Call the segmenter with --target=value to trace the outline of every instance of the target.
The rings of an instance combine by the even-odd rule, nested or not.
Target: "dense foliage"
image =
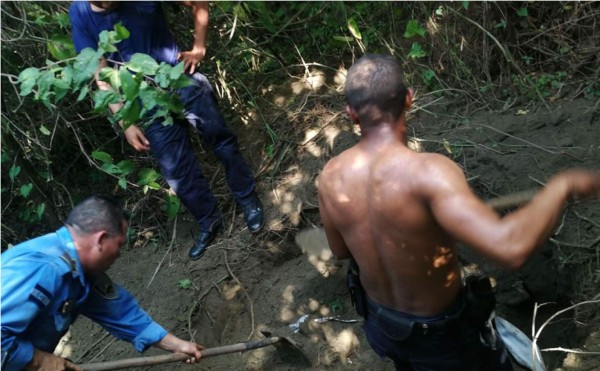
[[[516,104],[542,104],[562,96],[600,96],[599,69],[598,4],[593,2],[424,2],[259,2],[217,2],[212,5],[208,55],[201,68],[214,80],[219,93],[229,105],[222,108],[232,120],[249,120],[251,110],[262,111],[255,92],[291,79],[311,76],[313,68],[335,71],[351,64],[354,59],[365,53],[390,53],[402,58],[409,82],[434,99],[444,96],[477,108],[505,109]],[[68,2],[18,2],[2,1],[2,248],[36,233],[41,221],[54,227],[76,201],[91,191],[117,191],[141,213],[150,198],[158,198],[168,217],[177,212],[179,206],[147,154],[134,154],[121,137],[122,129],[113,123],[122,118],[127,125],[137,122],[153,107],[161,107],[152,114],[168,117],[181,111],[168,91],[180,83],[181,68],[159,64],[141,54],[127,65],[135,74],[109,69],[101,71],[101,78],[111,83],[117,92],[95,92],[92,79],[98,65],[97,56],[116,47],[120,39],[128,36],[128,30],[121,27],[103,34],[97,51],[88,49],[76,56],[69,38]],[[188,9],[166,2],[165,9],[183,48],[191,44],[193,24]],[[250,121],[267,138],[263,156],[272,156],[279,132],[259,117]],[[127,104],[117,115],[108,119],[107,104],[121,100]]]

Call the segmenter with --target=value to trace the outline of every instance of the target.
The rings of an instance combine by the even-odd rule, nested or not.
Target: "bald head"
[[[405,101],[408,88],[398,61],[394,56],[373,54],[364,56],[352,65],[348,72],[346,80],[345,93],[348,105],[357,115],[362,128],[366,128],[374,126],[384,122],[392,123],[398,120],[405,109]]]

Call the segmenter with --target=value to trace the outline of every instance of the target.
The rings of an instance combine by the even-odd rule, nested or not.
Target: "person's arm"
[[[190,75],[194,73],[198,64],[203,60],[206,52],[206,38],[208,26],[209,12],[207,1],[181,1],[180,3],[185,6],[192,8],[192,12],[195,32],[194,33],[194,41],[192,51],[179,52],[178,59],[184,61],[184,71],[189,70]]]
[[[69,16],[72,28],[71,34],[74,44],[76,52],[79,53],[85,48],[91,48],[96,50],[98,45],[98,35],[93,35],[85,23],[90,21],[86,9],[89,5],[87,1],[77,1],[72,3],[69,9]],[[124,130],[125,137],[129,144],[137,151],[149,151],[150,145],[143,133],[136,125],[131,125]],[[98,75],[100,70],[108,65],[106,58],[101,58],[99,66],[95,76],[95,81],[99,90],[113,90],[111,84],[99,80]],[[122,108],[123,104],[121,102],[109,105],[110,111],[114,114]],[[118,123],[123,129],[123,121]]]
[[[194,363],[201,359],[201,351],[204,347],[196,343],[183,340],[170,333],[169,333],[161,339],[158,343],[153,345],[157,347],[167,351],[183,353],[190,355],[191,358],[186,361],[189,363]]]
[[[96,322],[118,339],[132,343],[137,352],[142,352],[159,341],[167,334],[166,330],[152,319],[147,312],[143,310],[133,296],[126,290],[120,286],[113,283],[107,275],[104,274],[97,278],[86,301],[81,308],[81,314]]]
[[[140,128],[135,125],[131,125],[124,130],[125,138],[134,149],[138,151],[146,151],[150,150],[150,144]],[[107,82],[99,80],[99,72],[108,65],[106,58],[102,57],[97,71],[95,77],[96,84],[99,90],[113,91],[112,86]],[[123,107],[122,101],[117,103],[109,104],[109,108],[112,113],[115,114]],[[124,125],[123,121],[119,121],[119,125],[124,129]]]
[[[483,255],[508,268],[518,268],[524,263],[531,253],[550,236],[562,212],[563,206],[570,196],[581,197],[600,195],[600,173],[583,170],[573,170],[562,172],[551,179],[546,186],[527,204],[518,210],[503,217],[488,206],[473,193],[459,167],[450,160],[438,155],[429,155],[431,160],[423,165],[425,171],[421,181],[424,195],[436,220],[451,237],[477,251]]]
[[[133,296],[122,287],[113,283],[107,275],[102,275],[96,281],[85,304],[83,305],[81,313],[99,324],[114,336],[122,340],[131,342],[139,353],[151,346],[155,346],[167,350],[189,354],[190,358],[187,362],[193,362],[201,357],[200,352],[203,346],[180,339],[170,334],[150,317],[139,305]]]
[[[341,234],[332,221],[330,215],[328,202],[328,198],[331,197],[331,191],[327,189],[327,167],[326,167],[320,177],[318,188],[319,207],[319,211],[329,246],[333,254],[339,260],[351,258],[352,256]]]

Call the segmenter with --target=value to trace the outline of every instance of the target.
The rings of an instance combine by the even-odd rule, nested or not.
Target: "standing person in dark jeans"
[[[359,143],[329,161],[319,177],[318,189],[321,215],[330,248],[338,259],[354,258],[356,265],[347,279],[359,312],[366,316],[364,327],[369,344],[378,355],[390,357],[398,370],[448,370],[459,371],[482,370],[508,370],[512,367],[503,344],[492,328],[485,326],[493,310],[493,293],[490,286],[483,297],[472,296],[474,285],[463,286],[455,246],[458,241],[504,267],[514,269],[522,265],[533,251],[551,234],[566,201],[571,197],[600,196],[600,173],[583,170],[568,170],[555,175],[532,201],[518,210],[502,217],[478,198],[471,190],[461,169],[451,160],[438,154],[414,152],[407,147],[406,111],[412,106],[413,90],[407,87],[398,61],[393,56],[367,55],[358,60],[348,71],[345,90],[348,116],[362,128]]]
[[[135,125],[129,126],[124,133],[129,144],[139,151],[152,150],[168,183],[195,218],[200,227],[200,234],[196,242],[189,251],[189,257],[193,260],[199,259],[222,229],[222,218],[215,198],[198,164],[185,127],[186,120],[197,130],[224,166],[226,179],[234,197],[243,210],[248,229],[252,232],[258,232],[264,225],[264,216],[261,203],[256,194],[254,176],[240,152],[235,134],[226,125],[217,105],[212,86],[204,75],[196,71],[197,64],[204,58],[206,49],[205,42],[208,23],[208,2],[180,2],[192,8],[195,28],[194,45],[192,51],[180,51],[175,42],[166,22],[160,3],[155,2],[74,1],[69,10],[74,44],[77,52],[87,47],[97,49],[100,32],[111,29],[119,22],[130,31],[130,37],[116,44],[118,51],[105,56],[101,62],[101,67],[129,60],[134,53],[148,54],[157,61],[176,65],[181,59],[193,85],[176,90],[185,108],[185,120],[175,120],[174,125],[164,125],[159,121],[153,122],[143,131]],[[98,89],[111,90],[109,83],[97,80]],[[109,106],[112,112],[116,112],[122,107],[120,103]]]

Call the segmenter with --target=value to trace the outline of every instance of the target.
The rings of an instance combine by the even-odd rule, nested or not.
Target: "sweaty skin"
[[[569,196],[591,196],[600,194],[600,177],[597,172],[574,170],[562,172],[550,180],[545,188],[536,195],[532,201],[518,211],[502,217],[473,194],[460,168],[448,158],[437,154],[414,152],[407,147],[405,114],[396,122],[382,123],[363,132],[359,143],[328,162],[320,176],[318,185],[321,216],[331,250],[338,259],[354,258],[359,265],[361,282],[368,296],[379,304],[404,312],[421,316],[434,316],[446,310],[457,297],[461,286],[460,269],[455,250],[455,242],[461,242],[504,267],[513,269],[522,265],[533,250],[549,237]],[[411,106],[412,90],[405,99],[406,110]],[[356,114],[348,107],[348,111],[353,121],[358,122]]]

